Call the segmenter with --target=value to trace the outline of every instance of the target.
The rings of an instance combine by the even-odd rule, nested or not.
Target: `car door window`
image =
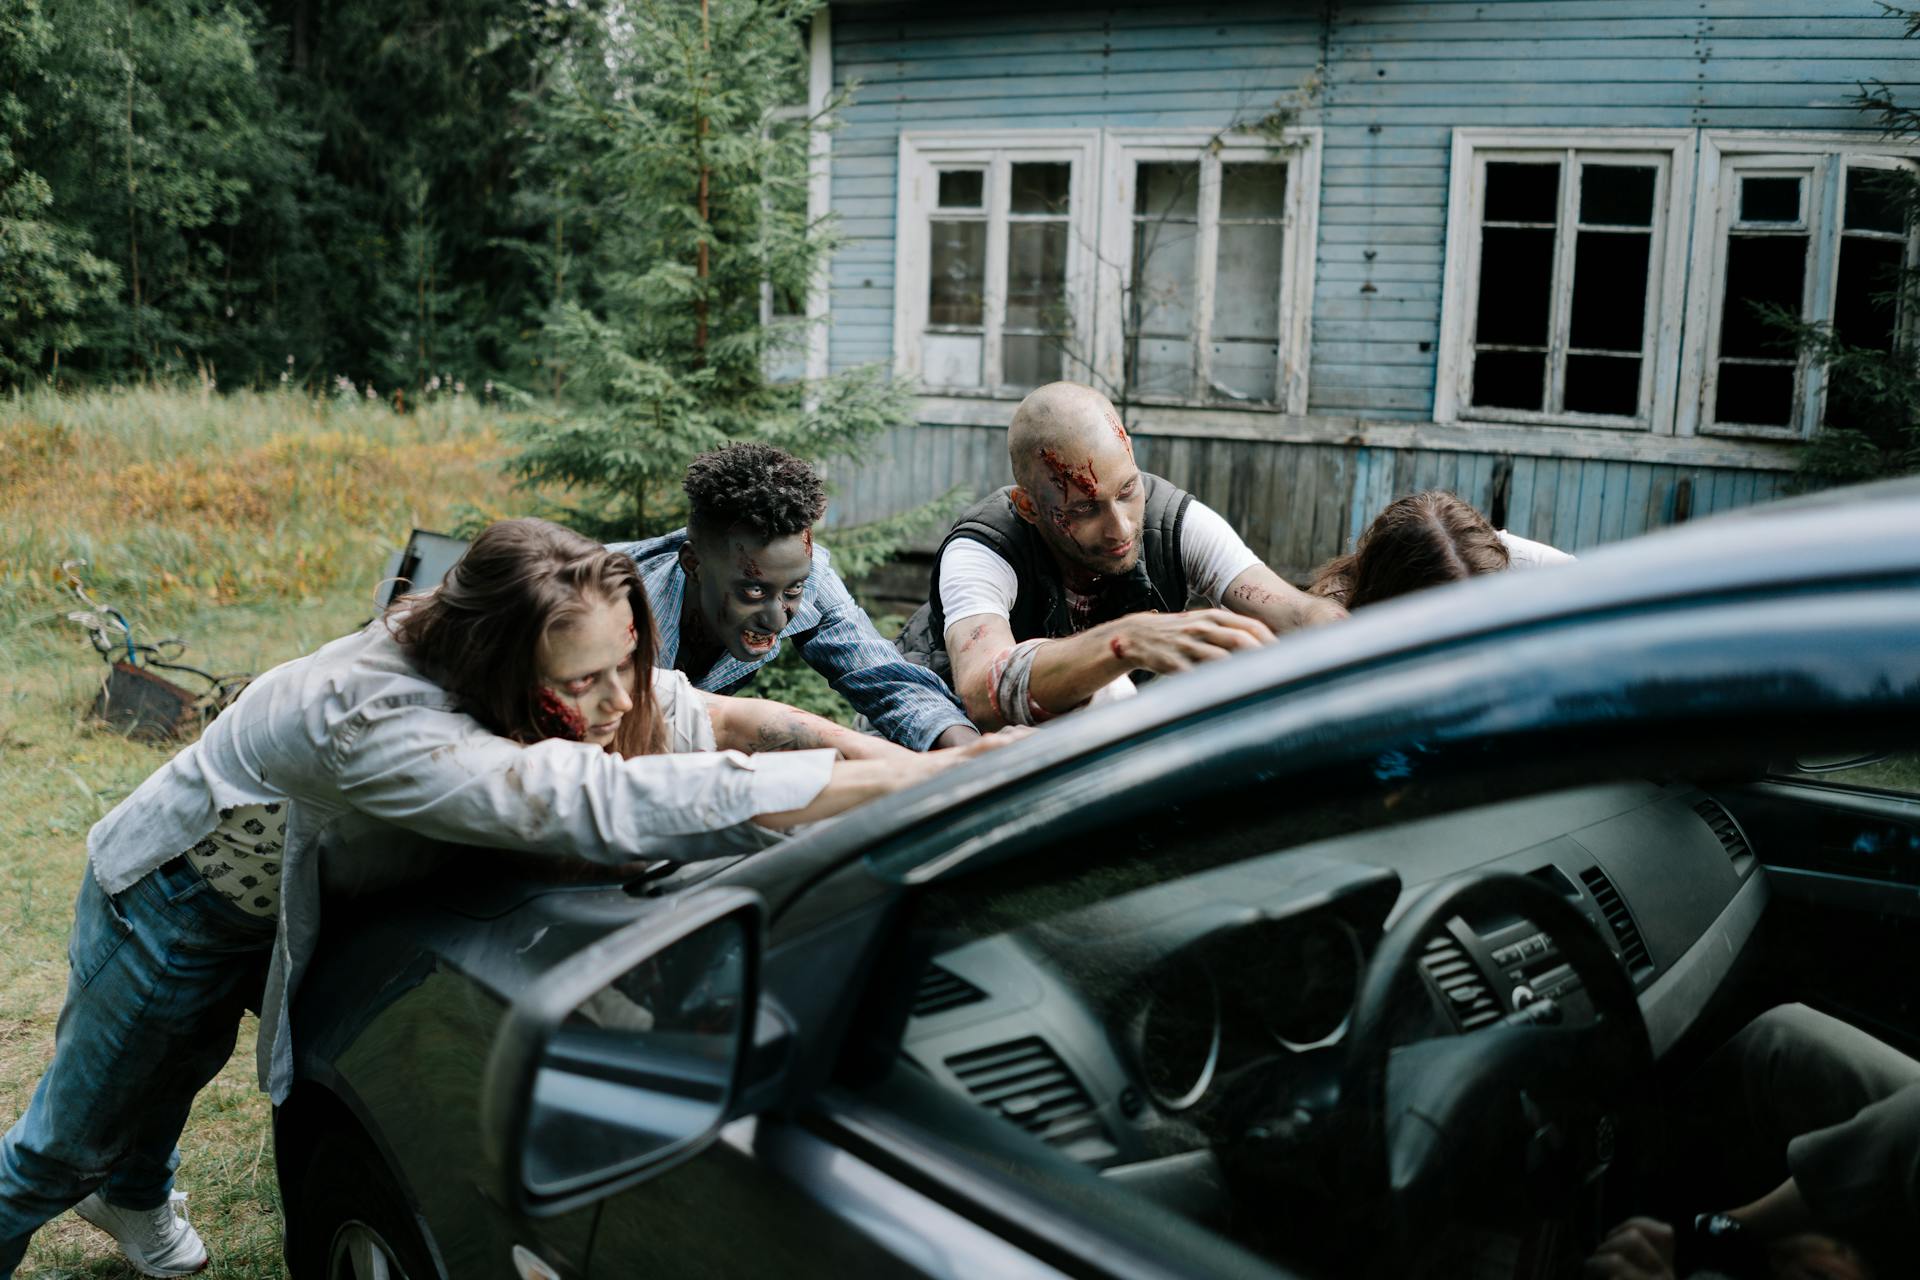
[[[1828,786],[1920,799],[1920,751],[1900,751],[1849,764],[1850,755],[1829,752],[1824,755],[1808,754],[1790,762],[1779,770],[1778,776],[1791,780],[1812,782]]]

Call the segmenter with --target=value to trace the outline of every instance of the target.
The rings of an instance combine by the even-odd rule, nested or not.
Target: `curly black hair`
[[[823,515],[827,500],[822,480],[805,461],[775,447],[754,443],[738,443],[698,456],[688,467],[683,484],[689,501],[690,525],[703,533],[717,533],[741,526],[750,530],[763,541],[796,535],[811,527]]]

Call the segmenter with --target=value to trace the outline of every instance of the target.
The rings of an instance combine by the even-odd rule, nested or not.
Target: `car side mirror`
[[[557,1214],[604,1197],[690,1157],[708,1145],[731,1115],[756,1018],[762,906],[758,896],[744,889],[699,892],[600,939],[550,969],[512,1003],[496,1035],[482,1083],[483,1140],[496,1163],[503,1201],[531,1217]]]

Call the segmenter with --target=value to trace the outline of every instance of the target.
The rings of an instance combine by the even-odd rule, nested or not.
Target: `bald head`
[[[1013,415],[1008,438],[1009,458],[1016,483],[1031,491],[1046,486],[1058,487],[1062,482],[1061,468],[1075,472],[1119,446],[1131,460],[1131,442],[1111,402],[1092,386],[1060,380],[1037,388],[1022,401]]]
[[[1009,451],[1016,487],[1011,498],[1017,514],[1036,527],[1063,566],[1093,574],[1128,573],[1138,560],[1140,523],[1144,506],[1145,484],[1135,463],[1130,438],[1109,400],[1093,388],[1072,382],[1054,382],[1032,392],[1015,411],[1009,434]]]

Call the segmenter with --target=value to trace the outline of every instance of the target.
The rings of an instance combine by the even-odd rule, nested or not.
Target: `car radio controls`
[[[1558,955],[1557,949],[1549,938],[1543,933],[1538,933],[1496,949],[1492,953],[1493,960],[1503,968],[1511,968],[1522,964],[1529,960]]]

